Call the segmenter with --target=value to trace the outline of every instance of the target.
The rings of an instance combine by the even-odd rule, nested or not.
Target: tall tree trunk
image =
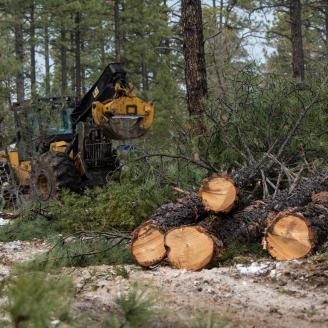
[[[220,30],[222,30],[223,26],[223,9],[224,3],[223,5],[223,0],[220,0],[220,9],[219,24]]]
[[[85,67],[84,63],[81,63],[81,82],[82,94],[83,96],[86,92],[86,82]],[[81,41],[81,52],[83,53],[84,49],[85,45],[84,47],[84,43],[85,42]]]
[[[192,117],[197,118],[196,123],[196,131],[200,134],[205,130],[205,126],[203,122],[203,116],[204,110],[202,101],[205,96],[207,96],[207,88],[206,71],[204,46],[203,27],[201,1],[199,0],[182,0],[182,4],[181,8],[182,14],[181,20],[183,32],[183,49],[185,61],[185,75],[187,91],[187,106],[189,113]]]
[[[292,51],[292,60],[293,76],[297,81],[302,82],[304,81],[305,72],[304,71],[304,55],[302,35],[302,27],[301,8],[301,4],[300,0],[290,0],[290,21],[291,29]]]
[[[63,24],[61,27],[60,36],[60,52],[61,72],[61,95],[63,96],[67,94],[67,48],[66,43],[67,43],[65,26],[64,28]],[[74,71],[74,66],[73,69]]]
[[[71,93],[72,95],[76,93],[76,85],[75,66],[75,35],[74,31],[71,31],[70,34],[70,55],[71,53],[70,60],[70,71],[71,89]]]
[[[17,100],[19,103],[23,102],[25,97],[24,80],[24,45],[23,47],[24,42],[23,27],[20,18],[17,18],[18,21],[16,22],[14,27],[15,41],[15,52],[16,58],[18,62],[19,67],[16,74],[16,90]]]
[[[120,15],[119,10],[120,0],[115,0],[114,7],[114,13],[115,31],[115,60],[118,64],[121,60],[120,47]]]
[[[217,21],[216,6],[216,0],[212,0],[212,5],[214,12],[213,17],[215,25],[216,25]]]
[[[328,1],[326,0],[326,2],[324,8],[325,24],[325,38],[326,54],[326,60],[328,63]]]
[[[75,16],[75,73],[76,93],[76,99],[79,101],[81,98],[81,36],[80,29],[81,15],[82,14],[78,13]]]
[[[45,69],[45,93],[46,97],[49,97],[50,95],[50,60],[49,41],[49,29],[48,18],[47,16],[44,28],[44,45]]]
[[[35,33],[35,5],[33,0],[30,9],[30,59],[31,69],[30,73],[31,87],[31,93],[32,97],[36,97],[36,63],[35,50],[36,44]]]

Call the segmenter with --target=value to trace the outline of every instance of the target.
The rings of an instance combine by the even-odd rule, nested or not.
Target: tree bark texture
[[[49,97],[50,95],[51,90],[50,89],[50,58],[49,39],[49,33],[48,16],[47,18],[44,27],[44,50],[45,70],[45,93],[46,97]]]
[[[203,98],[207,96],[207,89],[206,70],[204,44],[203,27],[201,1],[199,0],[182,0],[181,7],[182,16],[181,21],[183,33],[183,49],[185,61],[185,76],[187,92],[187,106],[190,116],[199,117],[200,119],[198,123],[198,130],[201,132],[204,128],[201,118],[204,112],[203,104],[202,102]]]
[[[15,51],[16,59],[18,63],[18,69],[16,75],[16,89],[17,101],[20,103],[24,101],[25,96],[24,81],[25,83],[24,72],[24,41],[23,28],[21,19],[17,18],[17,22],[16,22],[14,27],[15,41]]]
[[[293,77],[298,81],[303,83],[305,75],[304,69],[304,54],[302,33],[302,29],[301,6],[301,0],[290,0],[290,22],[291,30],[292,52],[292,59]]]
[[[214,233],[216,237],[226,245],[234,241],[243,242],[256,242],[260,240],[265,229],[270,219],[277,213],[290,208],[302,207],[312,202],[312,194],[328,190],[328,175],[324,175],[303,182],[290,194],[286,191],[282,191],[277,193],[276,197],[271,196],[263,201],[256,201],[245,208],[237,212],[216,218],[210,221],[210,231]],[[208,223],[203,224],[208,225]]]
[[[31,67],[30,71],[31,91],[32,98],[36,96],[36,55],[35,46],[36,42],[35,33],[35,6],[33,0],[30,9],[30,63]]]
[[[120,4],[120,0],[115,0],[114,5],[114,15],[115,33],[115,61],[118,63],[122,62],[121,61],[121,54],[120,33],[120,9],[119,11]]]
[[[81,15],[78,11],[75,16],[75,85],[76,91],[75,95],[78,102],[81,98],[81,85],[82,87],[81,80],[81,34],[80,27],[81,19]]]
[[[67,40],[66,31],[64,26],[62,24],[60,32],[60,53],[61,73],[61,95],[64,96],[67,94],[67,45],[66,47]]]
[[[176,202],[171,202],[160,206],[145,224],[152,224],[158,227],[165,232],[172,228],[177,227],[183,225],[194,224],[204,219],[207,214],[200,198],[197,193],[190,193],[185,197],[181,199]]]

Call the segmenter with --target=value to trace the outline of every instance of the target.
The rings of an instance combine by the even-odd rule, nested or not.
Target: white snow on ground
[[[1,213],[0,216],[0,226],[2,226],[8,224],[9,224],[9,220],[5,220],[1,217]]]
[[[257,276],[261,275],[266,274],[274,269],[275,269],[275,263],[271,262],[254,262],[249,265],[239,264],[238,263],[235,267],[239,272],[240,274],[253,276]]]

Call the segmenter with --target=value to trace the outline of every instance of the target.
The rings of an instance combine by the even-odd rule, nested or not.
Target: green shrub
[[[21,241],[36,239],[44,239],[49,238],[58,232],[58,230],[55,222],[49,221],[42,217],[25,217],[17,219],[10,224],[0,226],[0,242],[8,242],[16,240],[23,240]]]
[[[68,320],[68,313],[69,305],[74,293],[72,282],[67,278],[62,276],[58,277],[52,276],[48,274],[39,272],[40,273],[24,274],[9,278],[4,293],[8,301],[3,307],[2,311],[10,317],[14,327],[39,328],[49,327],[52,320],[58,319],[62,321]]]
[[[132,289],[126,294],[121,296],[117,299],[117,304],[119,307],[120,314],[120,318],[114,317],[110,318],[108,321],[104,323],[103,328],[114,328],[118,327],[131,328],[145,327],[149,322],[156,314],[154,307],[154,299],[149,296],[146,291],[139,289],[135,284]]]
[[[62,231],[66,231],[70,232],[77,231],[88,231],[92,230],[103,231],[114,228],[122,230],[131,230],[143,221],[148,218],[151,214],[160,204],[168,199],[166,191],[160,188],[153,181],[149,180],[141,184],[127,181],[120,183],[114,181],[103,188],[95,188],[86,190],[84,194],[80,195],[67,191],[62,192],[60,196],[51,203],[50,211],[51,215],[57,218]]]

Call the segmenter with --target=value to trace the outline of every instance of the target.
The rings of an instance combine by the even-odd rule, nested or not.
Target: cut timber
[[[135,230],[133,234],[133,238],[131,246],[131,250],[133,257],[137,260],[138,264],[145,267],[153,265],[160,262],[166,255],[166,250],[164,246],[164,232],[160,228],[153,224],[148,223],[141,226]]]
[[[146,267],[154,265],[160,262],[166,255],[166,250],[164,246],[164,234],[170,229],[184,225],[196,223],[202,220],[207,216],[202,202],[196,193],[189,193],[187,196],[175,202],[171,202],[163,205],[157,209],[150,219],[139,227],[133,232],[131,246],[131,252],[136,262],[142,266]]]
[[[200,270],[208,266],[213,260],[218,253],[218,249],[221,244],[203,228],[199,226],[182,226],[184,227],[175,228],[166,233],[165,240],[165,245],[168,250],[167,256],[170,263],[174,268],[196,271]]]
[[[229,213],[233,209],[236,204],[238,200],[239,189],[236,186],[234,180],[222,175],[215,175],[210,178],[204,179],[201,186],[200,191],[200,196],[202,200],[206,210],[215,213]]]
[[[263,245],[274,258],[278,260],[291,260],[305,257],[324,243],[328,238],[328,209],[321,205],[313,203],[311,203],[302,208],[293,209],[278,213],[272,220],[272,222],[268,225],[263,238]]]

